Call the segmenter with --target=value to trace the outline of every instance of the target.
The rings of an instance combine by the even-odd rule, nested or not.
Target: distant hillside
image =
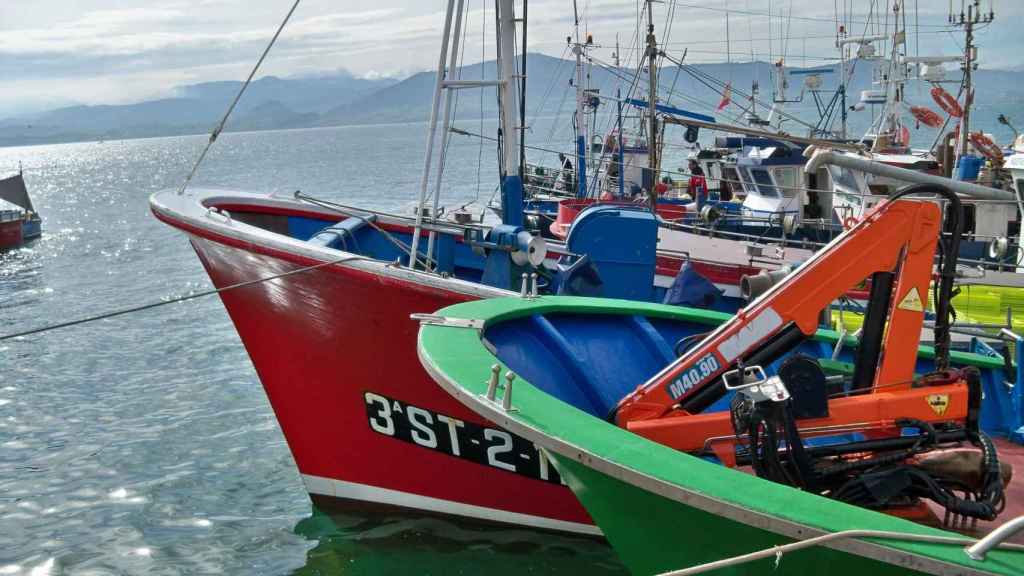
[[[773,65],[764,62],[729,64],[698,64],[681,69],[674,66],[661,68],[659,78],[659,98],[677,107],[713,115],[727,121],[742,113],[755,80],[759,86],[758,112],[766,116],[773,97]],[[423,120],[428,117],[434,81],[434,73],[424,72],[328,111],[319,118],[320,125],[339,125],[360,123]],[[567,116],[575,105],[574,89],[569,82],[575,63],[539,54],[531,54],[527,63],[527,108],[531,116],[561,114]],[[979,118],[1007,113],[1015,111],[1024,91],[1024,72],[978,70],[976,74],[976,107]],[[803,75],[790,75],[786,98],[799,101],[786,104],[787,111],[812,124],[818,120],[818,110],[811,93],[803,89]],[[636,70],[617,70],[595,63],[591,69],[591,85],[603,95],[613,96],[620,79],[633,79]],[[847,90],[849,107],[857,102],[861,91],[872,88],[874,62],[861,61],[852,63],[853,76]],[[476,118],[481,114],[480,93],[472,90],[460,92],[457,108],[458,118]],[[832,66],[816,66],[814,70],[825,70],[820,96],[826,104],[837,84],[840,72],[838,64]],[[492,61],[467,67],[461,70],[462,79],[494,79],[496,66]],[[909,102],[935,107],[928,92],[929,87],[921,82],[910,82],[906,95]],[[871,116],[869,111],[849,113],[850,131],[855,134],[867,129]],[[721,113],[716,110],[724,83],[732,84],[732,105]],[[497,116],[496,100],[492,88],[483,96],[483,114]],[[959,80],[959,72],[951,71],[948,75],[949,80]],[[792,124],[791,131],[801,132],[799,125]],[[787,71],[803,69],[787,67]]]
[[[303,78],[264,77],[251,84],[228,125],[228,130],[254,130],[415,121],[427,119],[434,85],[434,73],[425,71],[400,81],[359,79],[345,73]],[[49,142],[123,138],[210,132],[241,84],[237,82],[210,82],[174,88],[173,97],[128,105],[106,106],[74,106],[0,122],[0,146]],[[754,81],[760,88],[758,112],[765,115],[773,96],[772,65],[764,62],[728,64],[699,64],[680,69],[674,66],[661,68],[659,98],[677,107],[714,115],[728,122],[742,112]],[[527,107],[530,117],[561,114],[567,118],[575,102],[571,80],[575,63],[540,54],[531,54],[527,61]],[[980,123],[992,123],[999,113],[1010,114],[1021,107],[1024,72],[979,70],[976,74],[976,117]],[[498,115],[494,89],[459,91],[455,118],[468,119]],[[803,101],[787,104],[787,110],[812,124],[817,118],[817,109],[810,92],[802,93],[803,75],[790,75],[787,99]],[[591,69],[591,86],[607,97],[613,95],[620,81],[635,77],[636,70],[610,69],[596,61]],[[863,61],[854,63],[854,74],[848,90],[848,105],[856,104],[860,91],[871,88],[873,63]],[[464,79],[494,79],[494,61],[463,67],[457,75]],[[906,95],[908,102],[933,106],[926,84],[910,83]],[[839,77],[838,64],[823,75],[821,98],[829,99]],[[871,112],[850,112],[851,133],[857,134],[867,128]],[[718,114],[716,109],[724,83],[733,86],[733,105]],[[795,122],[790,131],[805,132]]]
[[[0,120],[0,145],[17,145],[84,140],[129,138],[209,132],[217,123],[241,86],[241,81],[222,81],[182,86],[172,90],[173,97],[125,105],[72,106],[12,119]],[[289,128],[316,125],[321,113],[395,83],[394,79],[360,79],[343,72],[338,74],[301,78],[263,77],[251,83],[229,122],[228,130],[251,130]]]

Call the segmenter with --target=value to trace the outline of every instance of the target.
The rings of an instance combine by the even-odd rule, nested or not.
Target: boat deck
[[[704,236],[680,230],[669,230],[664,228],[659,230],[659,249],[685,253],[695,255],[695,259],[713,259],[715,263],[751,266],[755,265],[772,268],[808,259],[814,252],[806,249],[791,247],[785,249],[783,258],[773,258],[774,248],[769,240],[763,257],[753,259],[747,252],[745,243],[725,238]]]

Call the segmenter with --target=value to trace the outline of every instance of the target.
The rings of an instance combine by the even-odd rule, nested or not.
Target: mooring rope
[[[222,293],[305,272],[348,261],[367,258],[356,255],[347,255],[347,256],[295,269],[285,272],[252,280],[245,281],[218,288],[174,298],[106,312],[101,314],[59,323],[47,325],[19,332],[4,335],[0,335],[0,341],[36,334],[93,322],[199,298]]]
[[[271,49],[277,40],[285,26],[302,0],[295,1],[251,71],[215,129],[211,133],[206,145],[178,191],[179,195],[183,194],[212,146],[224,128],[229,117]]]

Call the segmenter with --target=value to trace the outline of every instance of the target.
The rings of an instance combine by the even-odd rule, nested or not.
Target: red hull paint
[[[13,221],[0,222],[0,249],[5,249],[17,247],[23,243],[22,220],[11,220]]]
[[[253,362],[297,464],[311,493],[355,500],[381,501],[375,490],[396,491],[402,495],[386,503],[403,502],[412,507],[559,529],[596,531],[583,508],[566,487],[462,459],[377,433],[368,425],[366,391],[467,422],[492,427],[449,396],[426,375],[415,354],[418,324],[409,318],[413,312],[431,312],[470,297],[450,291],[334,265],[221,294],[222,300]],[[196,235],[205,233],[192,229],[192,244],[217,287],[279,273],[313,263],[300,256],[230,245]],[[408,500],[407,496],[447,501],[430,504]],[[322,479],[344,482],[343,491]],[[538,523],[516,515],[542,518]],[[180,228],[192,228],[183,223],[169,222]],[[467,512],[462,506],[478,507]]]

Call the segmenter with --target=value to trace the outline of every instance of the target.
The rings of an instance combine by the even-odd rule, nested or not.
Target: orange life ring
[[[911,113],[918,122],[932,128],[937,128],[942,125],[943,121],[942,116],[926,107],[920,106],[912,106],[910,109]]]
[[[963,117],[963,109],[956,98],[939,86],[934,86],[931,90],[931,94],[936,103],[949,115],[958,118]]]
[[[846,217],[843,221],[844,230],[848,230],[854,227],[859,221],[856,217],[851,215]]]
[[[902,146],[910,146],[910,133],[909,129],[905,126],[901,126],[898,137],[898,144]]]
[[[1002,162],[1003,158],[1003,153],[999,146],[992,141],[993,140],[981,132],[974,132],[969,135],[969,139],[974,146],[983,156],[996,163]]]

